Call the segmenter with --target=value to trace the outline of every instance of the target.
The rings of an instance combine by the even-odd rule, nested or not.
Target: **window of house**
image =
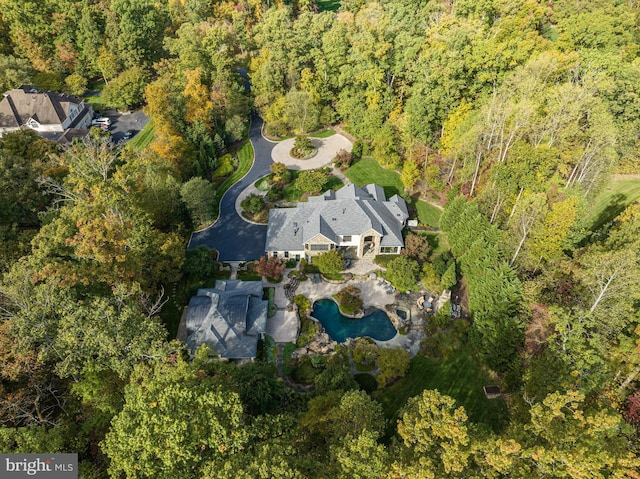
[[[346,236],[342,236],[342,241],[347,242],[351,242],[352,240],[352,236],[350,235],[344,235]]]
[[[284,258],[289,258],[289,253],[290,252],[286,251],[284,253]]]
[[[310,250],[313,251],[328,251],[329,249],[329,244],[311,244],[310,246]]]
[[[380,250],[380,254],[393,254],[397,253],[398,249],[397,247],[381,247]]]
[[[273,258],[277,258],[278,257],[278,253],[277,252],[273,252]]]

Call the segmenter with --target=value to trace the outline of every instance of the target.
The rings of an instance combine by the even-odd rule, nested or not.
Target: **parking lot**
[[[134,136],[149,122],[149,118],[140,110],[129,113],[120,113],[113,111],[106,111],[100,115],[108,118],[112,121],[108,131],[112,134],[112,138],[115,143],[123,140],[124,135],[127,130],[134,130],[135,132]]]

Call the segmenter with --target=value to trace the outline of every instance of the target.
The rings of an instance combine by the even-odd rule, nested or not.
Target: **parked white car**
[[[111,121],[109,118],[105,117],[101,117],[93,120],[92,119],[91,125],[93,126],[97,126],[102,127],[100,126],[106,125],[107,127],[111,125]]]

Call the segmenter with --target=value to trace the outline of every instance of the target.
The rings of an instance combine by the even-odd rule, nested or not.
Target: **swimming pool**
[[[397,333],[393,325],[384,311],[380,310],[376,310],[372,313],[358,319],[354,319],[343,316],[339,311],[337,304],[333,301],[328,299],[324,299],[314,302],[312,316],[319,320],[330,338],[340,343],[345,341],[348,338],[355,338],[364,336],[368,336],[377,340],[384,341],[392,339]]]

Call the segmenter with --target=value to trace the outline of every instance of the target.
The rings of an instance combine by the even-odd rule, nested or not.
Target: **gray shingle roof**
[[[270,209],[265,251],[302,251],[305,243],[320,233],[336,244],[339,240],[339,236],[352,235],[360,235],[372,229],[382,235],[381,246],[404,246],[401,231],[404,221],[408,218],[408,214],[405,201],[396,194],[387,202],[382,187],[371,184],[361,188],[354,185],[348,185],[335,192],[331,191],[317,197],[310,197],[308,202],[298,204],[296,208],[278,209]]]
[[[4,93],[4,97],[0,103],[0,127],[19,127],[26,124],[29,118],[33,118],[43,125],[61,125],[67,117],[72,104],[81,104],[82,100],[74,96],[49,92],[40,92],[27,85],[23,85],[19,88]]]
[[[217,280],[214,288],[198,290],[197,295],[192,297],[189,303],[186,320],[187,332],[187,347],[193,353],[201,344],[206,343],[224,359],[255,358],[259,333],[264,333],[266,328],[268,301],[262,300],[263,285],[261,281],[248,282],[228,280]]]

